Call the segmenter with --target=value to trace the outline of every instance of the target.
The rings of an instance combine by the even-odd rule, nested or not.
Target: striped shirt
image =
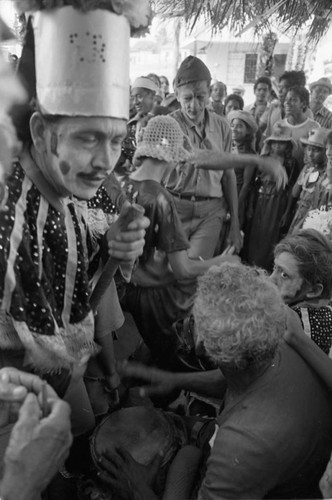
[[[320,124],[320,126],[328,129],[332,129],[332,112],[331,112],[324,106],[322,106],[319,110],[314,113],[314,120]]]

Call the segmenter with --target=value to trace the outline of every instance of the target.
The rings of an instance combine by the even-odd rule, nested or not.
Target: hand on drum
[[[136,379],[141,384],[146,381],[147,385],[140,386],[140,396],[142,397],[160,394],[168,394],[177,389],[177,383],[175,375],[169,372],[153,368],[147,367],[138,363],[123,361],[122,363],[118,363],[117,370],[121,378]]]
[[[112,450],[105,450],[98,461],[99,470],[98,475],[103,482],[112,488],[112,492],[116,493],[116,498],[120,500],[156,500],[157,498],[152,489],[155,481],[156,476],[159,470],[162,455],[157,455],[150,464],[146,465],[138,464],[126,450],[120,447],[116,447]]]

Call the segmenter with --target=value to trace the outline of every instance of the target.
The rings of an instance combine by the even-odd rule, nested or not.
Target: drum
[[[90,444],[91,456],[97,470],[98,468],[98,460],[104,450],[113,449],[115,445],[124,448],[140,464],[147,465],[162,451],[163,457],[159,474],[156,481],[158,492],[163,491],[167,471],[177,451],[188,442],[187,430],[181,418],[175,414],[150,407],[136,406],[138,407],[126,408],[114,412],[105,418],[96,428],[91,438]],[[89,478],[88,484],[85,480],[85,492],[90,491],[90,496],[82,493],[82,483],[80,490],[80,498],[91,499],[113,498],[111,491],[105,496],[105,489],[93,479],[94,488]],[[113,497],[116,498],[116,492]]]

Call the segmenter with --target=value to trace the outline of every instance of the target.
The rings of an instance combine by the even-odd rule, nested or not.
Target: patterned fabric
[[[319,307],[311,307],[305,304],[292,307],[297,313],[301,320],[304,331],[326,354],[332,357],[331,349],[332,343],[332,308],[327,305]]]
[[[149,120],[153,115],[149,112],[146,116],[142,117],[138,114],[137,114],[132,118],[129,121],[127,125],[127,135],[122,144],[122,155],[125,160],[129,160],[131,164],[138,143],[142,139],[143,131]]]
[[[331,112],[324,106],[322,106],[319,110],[315,112],[314,116],[314,120],[320,124],[320,126],[328,129],[332,129],[332,112]]]
[[[302,188],[301,194],[296,207],[296,211],[290,227],[289,232],[291,233],[302,228],[302,226],[310,210],[319,209],[325,209],[328,203],[329,189],[329,182],[326,170],[319,170],[311,166],[307,166],[302,170],[296,183]]]
[[[95,285],[100,276],[102,268],[99,249],[100,251],[99,242],[101,237],[105,234],[109,227],[118,217],[118,210],[108,195],[104,186],[102,185],[98,190],[95,196],[87,202],[87,213],[86,217],[89,230],[89,237],[87,241],[90,261],[89,262],[89,278],[93,285]],[[109,183],[117,185],[118,181],[112,172],[107,179]]]
[[[86,242],[87,226],[84,215],[86,207],[79,207],[70,199],[60,199],[53,189],[46,181],[28,153],[24,153],[21,164],[16,163],[13,173],[8,180],[8,197],[6,210],[0,213],[0,264],[1,268],[0,289],[0,349],[25,349],[27,361],[40,370],[51,371],[63,368],[70,368],[72,363],[79,361],[83,355],[92,353],[95,349],[93,340],[94,328],[94,320],[89,304],[90,289],[87,271],[88,253]]]

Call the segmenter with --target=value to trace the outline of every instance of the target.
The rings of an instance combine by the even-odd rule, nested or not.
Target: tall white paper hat
[[[146,32],[151,19],[151,8],[149,0],[15,0],[19,10],[29,14],[26,39],[19,68],[19,72],[27,87],[32,98],[36,96],[44,113],[74,116],[104,116],[128,119],[129,112],[129,36],[139,36]]]
[[[48,114],[91,116],[105,116],[127,119],[129,114],[129,48],[130,26],[127,18],[101,9],[85,13],[68,6],[58,9],[39,11],[33,14],[32,24],[34,31],[37,99],[42,110]]]

